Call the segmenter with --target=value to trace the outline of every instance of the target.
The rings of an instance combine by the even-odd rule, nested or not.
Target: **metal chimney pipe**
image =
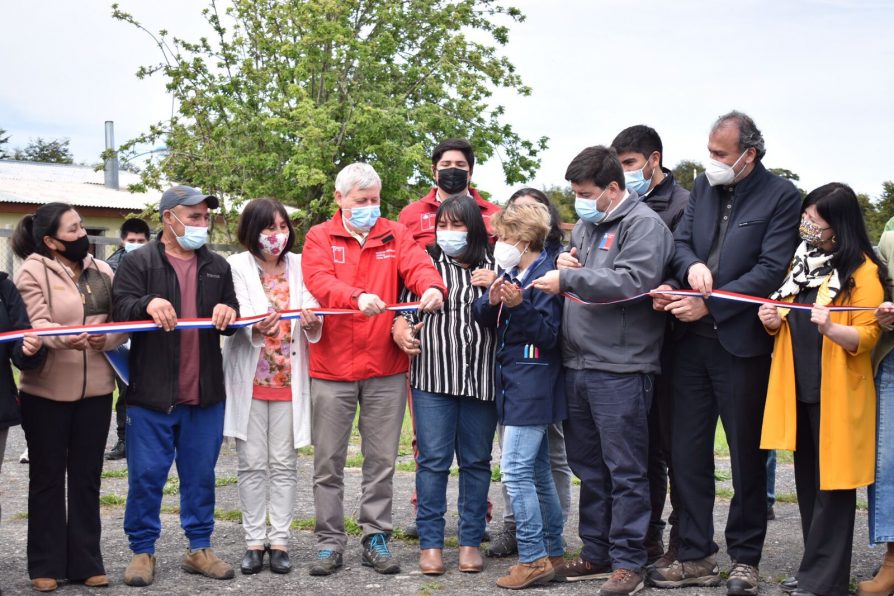
[[[114,141],[114,121],[105,121],[105,149],[115,151],[111,156],[105,160],[104,171],[104,183],[105,187],[117,190],[119,189],[119,164]]]

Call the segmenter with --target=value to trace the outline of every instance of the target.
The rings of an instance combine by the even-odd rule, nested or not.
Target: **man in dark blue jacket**
[[[649,580],[658,587],[717,586],[722,581],[714,558],[718,548],[713,541],[714,464],[713,444],[718,412],[729,443],[735,496],[730,505],[725,539],[732,564],[727,583],[728,595],[752,595],[758,592],[758,567],[766,531],[766,454],[758,448],[773,342],[757,318],[757,305],[698,297],[664,297],[654,299],[654,308],[670,312],[686,325],[675,347],[672,452],[675,485],[682,507],[678,561],[653,569]],[[711,130],[708,145],[710,159],[705,173],[696,179],[686,211],[675,233],[675,254],[671,266],[673,280],[661,288],[684,287],[697,290],[707,297],[716,289],[762,297],[768,296],[782,282],[797,242],[801,195],[791,183],[767,171],[761,160],[765,153],[764,139],[751,118],[737,111],[718,118]]]
[[[663,534],[665,524],[662,518],[668,491],[669,478],[672,474],[671,452],[672,388],[671,362],[673,350],[670,340],[676,320],[672,315],[665,315],[665,341],[661,354],[661,375],[655,376],[655,389],[649,415],[649,451],[648,474],[651,509],[651,517],[645,544],[649,564],[664,556],[671,562],[676,559],[678,544],[678,527],[679,505],[676,491],[671,487],[671,513],[669,517],[671,528],[667,553],[664,549]],[[689,200],[689,191],[677,184],[671,171],[663,166],[663,146],[660,136],[653,128],[643,125],[635,125],[622,130],[611,143],[624,170],[626,188],[643,196],[643,202],[659,215],[672,233],[681,219]]]
[[[647,562],[644,542],[651,515],[647,474],[648,448],[648,413],[652,397],[653,375],[660,372],[659,356],[664,332],[664,317],[643,300],[601,305],[587,305],[566,299],[563,314],[562,356],[566,372],[568,417],[564,425],[570,468],[581,480],[579,527],[584,546],[580,556],[556,570],[556,577],[569,581],[610,577],[599,592],[604,596],[620,596],[634,593],[643,587],[643,568]],[[583,150],[567,168],[566,175],[576,196],[575,208],[580,219],[572,230],[571,249],[557,258],[557,268],[534,281],[535,287],[550,293],[571,293],[586,301],[600,303],[619,301],[656,287],[662,281],[673,251],[672,235],[659,216],[632,191],[626,190],[624,173],[615,151],[601,145]]]

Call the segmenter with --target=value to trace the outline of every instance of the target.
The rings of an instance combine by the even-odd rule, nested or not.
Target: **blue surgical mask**
[[[607,216],[607,211],[600,211],[597,206],[597,202],[605,193],[608,190],[606,189],[595,199],[589,199],[580,197],[576,197],[575,204],[575,211],[580,218],[588,223],[597,224],[603,220]]]
[[[190,226],[183,223],[172,211],[171,214],[176,220],[184,226],[185,230],[182,236],[174,234],[179,245],[185,250],[195,251],[204,246],[207,241],[208,233],[208,227],[198,226]],[[173,233],[173,227],[171,229]]]
[[[455,257],[461,254],[467,245],[467,232],[456,230],[437,230],[436,235],[437,243],[444,253],[451,257]]]
[[[139,248],[144,245],[144,243],[132,242],[127,242],[122,246],[127,254]]]
[[[634,191],[641,196],[645,194],[649,189],[651,182],[651,176],[648,180],[644,178],[644,169],[648,164],[648,160],[641,169],[633,171],[628,171],[624,173],[625,177],[625,187]],[[654,168],[653,170],[652,176],[654,176]]]
[[[380,216],[380,205],[371,205],[363,207],[354,207],[350,208],[351,216],[348,221],[355,228],[364,232],[370,230],[375,224]]]

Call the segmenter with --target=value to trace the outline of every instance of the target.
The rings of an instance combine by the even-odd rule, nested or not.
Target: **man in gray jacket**
[[[589,305],[566,299],[562,323],[568,418],[565,422],[565,440],[576,447],[568,452],[569,465],[581,480],[580,533],[584,546],[580,556],[557,570],[557,578],[569,581],[610,577],[599,592],[604,596],[628,595],[642,588],[646,554],[644,543],[651,512],[647,474],[648,450],[648,416],[653,388],[653,375],[660,372],[659,356],[664,332],[664,318],[653,311],[649,301],[640,299],[616,304]],[[673,237],[659,216],[634,192],[625,189],[625,174],[615,151],[600,145],[583,150],[567,168],[566,175],[576,196],[575,208],[580,219],[573,230],[570,251],[559,256],[556,269],[534,281],[535,287],[551,293],[564,292],[593,303],[607,303],[633,297],[660,285],[673,252]]]

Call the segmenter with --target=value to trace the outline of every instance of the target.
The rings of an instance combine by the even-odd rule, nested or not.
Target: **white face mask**
[[[496,241],[494,248],[494,259],[498,266],[504,271],[510,271],[518,265],[521,259],[523,252],[516,247],[520,241],[513,245],[500,241]],[[525,252],[528,250],[526,246]]]
[[[708,181],[711,186],[724,185],[729,185],[734,183],[738,177],[747,168],[743,168],[737,175],[734,168],[745,155],[748,149],[739,156],[732,166],[726,164],[722,162],[708,158],[708,164],[706,167],[705,174]]]

